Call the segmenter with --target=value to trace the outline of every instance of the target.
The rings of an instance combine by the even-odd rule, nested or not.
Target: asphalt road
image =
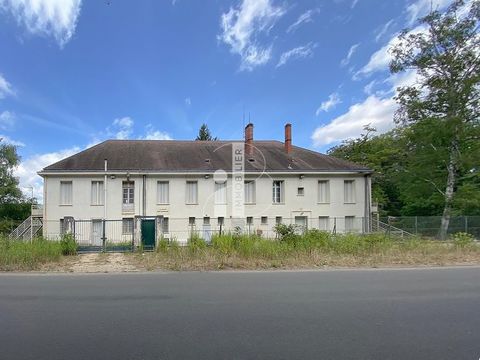
[[[37,360],[72,359],[353,359],[422,359],[477,360],[480,356],[480,268],[456,269],[330,271],[310,272],[194,273],[178,273],[59,275],[0,275],[0,360],[33,359]]]

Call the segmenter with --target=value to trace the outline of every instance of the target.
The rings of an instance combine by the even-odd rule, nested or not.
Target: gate
[[[76,241],[79,252],[120,252],[133,251],[134,247],[134,230],[130,223],[124,223],[123,219],[117,220],[91,219],[93,220],[74,220],[70,230],[64,233],[71,233]]]

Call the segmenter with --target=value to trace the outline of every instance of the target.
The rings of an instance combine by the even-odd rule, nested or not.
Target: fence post
[[[465,216],[465,233],[468,233],[468,216]]]
[[[418,235],[418,218],[419,217],[415,216],[415,235]]]
[[[102,236],[103,252],[106,252],[106,222],[105,224],[106,220],[104,219],[102,219]]]

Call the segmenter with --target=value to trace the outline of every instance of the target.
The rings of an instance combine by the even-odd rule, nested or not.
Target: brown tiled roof
[[[198,141],[146,140],[108,140],[44,168],[42,172],[87,171],[104,171],[104,159],[108,159],[108,171],[122,171],[207,172],[221,169],[228,171],[232,171],[232,150],[231,141]],[[353,171],[370,171],[366,167],[330,156],[299,147],[293,146],[291,154],[286,154],[283,143],[278,141],[254,141],[255,150],[250,159],[245,159],[245,171],[290,171],[295,172],[302,171],[306,172]]]

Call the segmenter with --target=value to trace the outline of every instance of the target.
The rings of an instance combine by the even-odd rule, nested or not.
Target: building
[[[134,241],[152,246],[160,236],[185,241],[193,231],[208,240],[212,233],[219,231],[245,231],[271,237],[276,223],[296,223],[299,229],[314,228],[329,231],[368,231],[371,208],[371,170],[362,166],[292,145],[291,124],[285,125],[285,141],[254,141],[252,123],[245,127],[245,139],[241,141],[171,141],[149,140],[108,140],[44,168],[39,174],[44,178],[44,193],[43,234],[47,237],[54,237],[69,231],[86,243],[101,244],[104,232],[108,241]]]

